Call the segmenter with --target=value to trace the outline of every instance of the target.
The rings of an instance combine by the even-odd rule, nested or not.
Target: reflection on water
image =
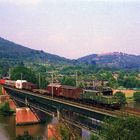
[[[30,135],[35,136],[33,137],[42,136],[44,139],[45,140],[47,139],[47,128],[45,124],[44,125],[42,124],[43,125],[39,124],[35,124],[35,125],[21,126],[16,126],[16,136],[21,135],[23,135],[25,131],[28,131]]]
[[[31,134],[33,136],[41,136],[45,139],[43,140],[46,140],[47,134],[47,124],[38,124],[34,125],[20,126],[16,126],[15,123],[15,116],[6,117],[2,116],[0,116],[0,140],[14,140],[15,137],[19,135],[21,135],[25,132],[23,131],[28,131],[30,135]]]
[[[7,117],[0,116],[0,140],[13,140],[15,137],[15,116]]]

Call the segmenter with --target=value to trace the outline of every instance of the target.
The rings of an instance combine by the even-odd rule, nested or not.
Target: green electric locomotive
[[[87,102],[91,104],[105,107],[115,109],[119,109],[121,106],[118,98],[114,96],[113,95],[112,93],[108,94],[106,94],[106,93],[94,90],[83,90],[83,92],[80,96],[81,99],[85,102]]]

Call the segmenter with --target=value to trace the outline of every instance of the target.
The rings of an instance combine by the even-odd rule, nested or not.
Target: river
[[[19,135],[23,135],[24,131],[28,131],[30,135],[31,135],[37,138],[38,137],[40,136],[43,137],[43,140],[47,140],[47,125],[51,123],[56,123],[57,121],[57,119],[56,118],[50,119],[49,115],[48,118],[48,119],[46,123],[44,124],[27,125],[25,126],[16,126],[15,123],[15,116],[10,116],[4,117],[6,116],[0,116],[0,140],[13,140]],[[90,132],[84,129],[81,129],[82,135],[83,139],[86,139],[90,134]],[[78,129],[79,131],[79,128]]]
[[[15,123],[15,116],[6,117],[4,116],[0,116],[0,140],[13,140],[17,137],[15,136],[21,135],[25,132],[23,131],[27,131],[33,136],[41,136],[45,139],[43,140],[46,140],[47,134],[47,123],[45,124],[40,124],[21,126],[16,126]]]

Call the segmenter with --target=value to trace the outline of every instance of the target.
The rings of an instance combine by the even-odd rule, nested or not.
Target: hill
[[[100,66],[107,67],[112,67],[126,69],[140,69],[140,55],[133,55],[119,52],[115,52],[113,53],[105,54],[97,55],[99,54],[94,54],[85,56],[78,59],[78,63],[79,62],[90,64],[96,64]]]
[[[71,63],[71,60],[67,59],[66,58],[51,54],[45,52],[41,50],[36,50],[25,47],[21,45],[15,44],[15,43],[2,38],[0,38],[0,61],[5,60],[10,62],[10,61],[14,62],[13,61],[17,62],[16,61],[28,62],[27,61],[32,62],[36,62],[55,63],[56,64],[60,63],[64,64]]]
[[[58,64],[63,65],[61,64],[68,65],[74,64],[79,65],[79,63],[84,63],[88,64],[97,65],[100,67],[106,67],[126,69],[140,69],[140,55],[134,55],[123,53],[116,52],[107,54],[100,54],[102,55],[96,54],[88,55],[80,58],[76,60],[72,60],[61,57],[60,56],[48,53],[45,52],[41,50],[37,50],[31,49],[7,40],[0,37],[0,68],[12,66],[21,62],[29,62],[54,64]]]

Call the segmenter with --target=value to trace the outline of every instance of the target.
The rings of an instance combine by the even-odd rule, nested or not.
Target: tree
[[[111,78],[107,81],[109,81],[109,86],[116,89],[118,87],[118,83],[116,79],[112,78]]]
[[[40,88],[46,88],[49,83],[49,82],[46,78],[45,76],[41,76],[40,79],[41,84],[40,82]]]
[[[92,133],[90,136],[89,140],[99,140],[99,136],[96,135]]]
[[[117,92],[113,95],[119,98],[119,101],[121,105],[124,105],[126,102],[126,98],[124,93],[122,92]]]
[[[21,73],[22,75],[22,79],[27,80],[29,82],[31,82],[37,84],[38,82],[37,78],[35,74],[35,72],[28,68],[24,67],[15,67],[17,68],[13,68],[11,71],[11,79],[13,80],[17,80],[21,79]]]
[[[64,76],[61,81],[61,84],[64,85],[75,86],[76,84],[75,78],[68,77]]]
[[[140,92],[134,92],[134,95],[133,96],[135,101],[140,102]]]
[[[9,112],[10,111],[10,107],[9,102],[5,102],[1,108],[1,111],[4,112]]]
[[[24,134],[23,135],[19,135],[14,139],[17,140],[43,140],[43,137],[41,136],[34,137],[30,135],[28,131],[24,131]]]
[[[15,140],[33,140],[33,137],[30,135],[29,135],[28,131],[25,131],[23,135],[18,135]]]
[[[62,140],[69,140],[70,138],[70,134],[68,130],[67,128],[66,130],[66,127],[62,125],[61,124],[60,128],[59,132],[60,130],[60,134],[62,138]]]
[[[118,83],[119,85],[124,87],[127,88],[139,88],[140,86],[140,80],[137,79],[137,73],[135,72],[128,72],[130,73],[126,72],[128,73],[122,72],[120,72],[120,74],[118,78]]]
[[[108,71],[101,69],[97,74],[97,79],[100,80],[107,80],[113,78],[112,75],[112,73]]]
[[[100,134],[103,138],[105,140],[139,140],[140,136],[140,119],[139,117],[129,116],[128,117],[124,117],[116,119],[108,120],[106,120],[102,127],[102,129],[100,133]]]
[[[0,84],[0,95],[2,95],[2,86]]]
[[[14,110],[10,109],[10,107],[9,102],[5,102],[4,104],[0,105],[0,110],[2,114],[2,115],[7,116],[12,115],[14,112]]]

